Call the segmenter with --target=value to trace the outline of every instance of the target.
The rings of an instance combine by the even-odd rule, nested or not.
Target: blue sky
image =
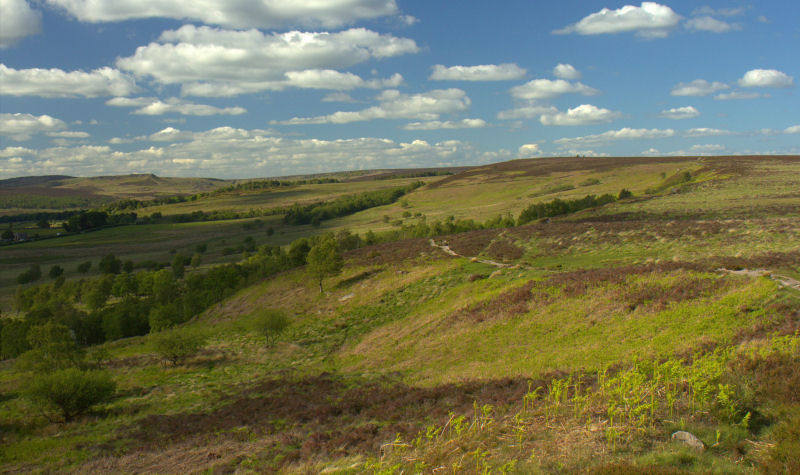
[[[794,0],[670,2],[561,1],[293,0],[0,0],[0,178],[44,174],[91,175],[149,173],[166,176],[263,177],[359,169],[472,165],[521,158],[550,156],[800,154],[800,4]]]

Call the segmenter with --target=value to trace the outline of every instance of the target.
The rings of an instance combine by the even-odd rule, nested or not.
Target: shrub
[[[205,345],[205,338],[197,334],[184,331],[175,330],[158,334],[153,337],[152,342],[153,348],[157,354],[161,357],[164,362],[169,362],[175,365],[182,363],[188,358],[198,353]]]
[[[116,385],[110,374],[104,371],[86,371],[75,368],[68,368],[45,375],[39,375],[32,380],[23,389],[23,395],[42,411],[52,421],[56,420],[52,414],[56,413],[64,422],[68,422],[87,411],[93,406],[110,400],[113,396],[116,389]]]
[[[278,337],[285,331],[289,324],[289,320],[283,312],[273,309],[269,309],[261,312],[256,318],[254,322],[254,330],[265,337],[268,346],[273,346]]]
[[[86,273],[90,270],[91,266],[91,261],[87,261],[78,265],[77,270],[81,273]]]
[[[617,199],[620,200],[628,198],[633,196],[633,194],[630,190],[623,188],[619,193]]]

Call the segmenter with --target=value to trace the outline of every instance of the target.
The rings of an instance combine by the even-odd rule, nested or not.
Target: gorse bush
[[[23,395],[51,421],[61,420],[67,422],[86,412],[93,406],[110,400],[115,393],[116,385],[110,374],[104,371],[86,371],[76,368],[67,368],[33,378],[23,389]]]

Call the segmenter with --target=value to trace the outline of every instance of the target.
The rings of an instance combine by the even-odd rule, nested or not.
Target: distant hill
[[[56,186],[61,180],[73,178],[73,177],[65,175],[47,175],[45,176],[35,176],[19,177],[0,180],[0,189],[5,189],[38,186]]]
[[[0,181],[0,214],[15,214],[36,211],[58,211],[98,206],[117,200],[131,198],[146,200],[167,196],[188,195],[210,191],[234,183],[234,181],[210,178],[182,178],[160,177],[153,174],[133,174],[131,175],[90,177],[53,176],[34,176],[13,178]]]

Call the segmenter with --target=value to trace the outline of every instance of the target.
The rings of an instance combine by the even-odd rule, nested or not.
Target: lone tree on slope
[[[307,259],[308,270],[319,282],[320,293],[323,293],[323,280],[325,277],[338,275],[342,271],[343,263],[342,257],[339,250],[338,244],[333,238],[327,238],[311,248],[308,254]]]

